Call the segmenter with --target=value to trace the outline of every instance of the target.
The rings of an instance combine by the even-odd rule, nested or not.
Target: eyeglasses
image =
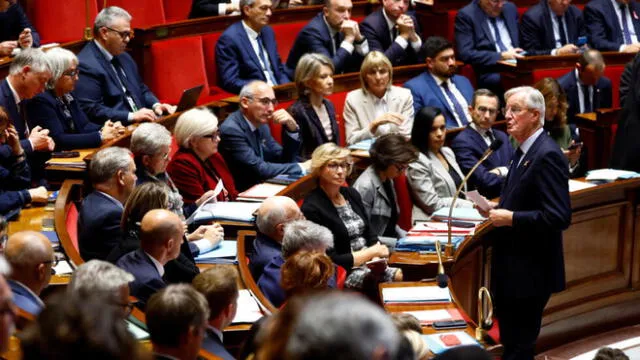
[[[398,172],[402,172],[406,170],[408,168],[408,164],[394,164]]]
[[[527,108],[522,108],[515,106],[508,106],[502,109],[502,111],[503,115],[506,116],[510,113],[513,115],[519,114],[524,111],[528,111],[531,109]]]
[[[262,105],[267,106],[271,104],[274,106],[277,106],[278,104],[278,100],[274,98],[262,97],[264,98],[255,99],[251,97],[247,97],[250,98],[248,99],[255,100],[261,103]]]
[[[346,162],[331,162],[326,165],[329,170],[336,171],[339,169],[342,169],[346,171],[348,171],[352,168],[353,164],[352,162],[348,162],[344,161]]]
[[[219,138],[220,134],[220,132],[221,131],[217,130],[212,133],[213,134],[201,136],[204,138],[215,139]]]
[[[105,27],[107,30],[112,31],[116,33],[120,36],[122,40],[124,40],[128,37],[130,40],[134,38],[134,32],[133,30],[127,31],[119,31],[109,27]]]
[[[41,263],[46,264],[51,264],[51,275],[55,275],[56,273],[55,269],[54,269],[58,264],[60,260],[59,259],[54,257],[55,258],[49,261],[44,261]]]
[[[498,111],[497,109],[489,108],[482,106],[479,107],[475,110],[482,114],[486,113],[488,112],[490,116],[496,115]]]
[[[135,306],[136,302],[129,302],[127,303],[116,303],[116,305],[122,307],[125,311],[125,316],[129,316]]]
[[[66,76],[73,77],[77,76],[79,74],[79,70],[77,69],[73,69],[75,70],[68,70],[64,72],[63,73],[62,75]]]

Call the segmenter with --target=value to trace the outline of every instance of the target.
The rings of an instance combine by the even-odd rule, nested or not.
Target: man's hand
[[[369,124],[369,131],[373,134],[375,134],[379,126],[389,123],[399,126],[404,122],[404,116],[398,113],[390,112],[382,115],[377,118]]]
[[[20,33],[18,41],[20,47],[24,49],[24,48],[28,48],[32,47],[33,43],[33,39],[32,35],[31,30],[30,28],[26,28]]]
[[[40,187],[29,189],[28,191],[31,197],[31,201],[34,203],[46,203],[48,200],[48,193],[45,187],[41,186]]]
[[[640,51],[640,43],[633,43],[635,44],[630,44],[625,46],[622,51],[622,52],[627,53],[636,53]]]
[[[415,30],[415,26],[411,17],[405,14],[399,16],[396,22],[396,25],[398,29],[399,36],[403,37],[406,41],[415,41],[417,36]]]
[[[577,146],[572,149],[568,150],[563,150],[564,155],[568,158],[569,162],[572,167],[576,165],[579,160],[581,155],[581,151],[582,147],[581,146]],[[575,142],[573,140],[571,144],[572,146]]]
[[[161,116],[166,113],[171,114],[175,113],[177,106],[170,105],[170,104],[163,103],[154,107],[154,111],[156,115]]]
[[[119,128],[113,123],[109,120],[107,120],[101,130],[100,131],[103,144],[104,143],[114,139],[124,133],[124,127],[120,124]]]
[[[344,41],[351,43],[358,41],[359,29],[357,22],[350,20],[344,20],[341,25],[340,31],[344,34]],[[341,44],[337,44],[338,47]]]
[[[508,226],[512,226],[513,220],[513,212],[505,209],[493,209],[489,211],[489,218],[492,222],[494,226],[499,227]]]
[[[488,218],[490,217],[490,212],[497,207],[498,203],[494,202],[495,201],[490,201],[485,198],[487,201],[489,205],[489,209],[485,211],[485,210],[480,209],[479,207],[474,204],[474,207],[483,217]]]
[[[152,122],[156,120],[156,113],[152,110],[145,108],[143,108],[133,113],[133,117],[132,121],[135,122]]]
[[[296,122],[292,116],[284,109],[280,109],[273,112],[271,117],[274,123],[285,127],[290,132],[294,132],[298,130],[298,126]]]
[[[369,246],[369,250],[370,250],[372,254],[372,258],[388,258],[389,256],[389,250],[387,246],[382,244],[378,242],[370,247]]]
[[[504,60],[520,59],[524,57],[521,54],[524,50],[520,48],[514,48],[512,49],[501,53],[501,59]]]
[[[16,41],[3,41],[5,42],[0,42],[0,56],[7,56],[11,55],[12,51],[18,46],[18,42]]]
[[[52,138],[48,136],[50,130],[46,129],[43,129],[39,126],[37,126],[30,131],[29,139],[32,144],[34,151],[41,151],[45,152],[48,151],[50,152],[54,150],[55,144]]]
[[[556,50],[556,55],[565,55],[574,54],[578,52],[579,48],[576,46],[572,44],[567,44]]]
[[[12,154],[16,156],[23,154],[24,152],[21,146],[19,136],[16,129],[13,125],[8,125],[10,126],[5,129],[6,143],[12,150]]]

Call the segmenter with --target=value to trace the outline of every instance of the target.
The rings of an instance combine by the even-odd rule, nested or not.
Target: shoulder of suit
[[[392,95],[407,96],[411,96],[411,92],[409,89],[393,85],[392,85],[390,89]]]

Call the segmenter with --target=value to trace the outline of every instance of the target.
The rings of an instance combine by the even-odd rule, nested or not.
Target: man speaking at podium
[[[507,120],[507,132],[515,138],[520,145],[511,161],[508,175],[505,181],[499,204],[485,213],[496,227],[489,235],[493,241],[492,270],[491,284],[500,328],[500,337],[504,347],[504,360],[530,360],[534,358],[535,343],[540,330],[543,310],[551,294],[565,289],[565,278],[562,239],[562,231],[571,224],[571,210],[568,187],[568,171],[567,160],[556,143],[543,130],[545,107],[544,98],[540,92],[530,87],[517,87],[506,92],[505,116]]]

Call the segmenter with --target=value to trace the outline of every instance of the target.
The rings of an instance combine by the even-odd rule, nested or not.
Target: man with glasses
[[[47,237],[41,233],[33,231],[22,231],[13,234],[8,239],[4,255],[11,266],[13,270],[11,274],[8,278],[8,283],[13,293],[14,301],[18,308],[32,315],[38,315],[45,305],[39,297],[43,289],[48,286],[51,278],[53,268],[57,263],[51,243]]]
[[[499,109],[499,98],[489,90],[480,89],[475,92],[469,109],[473,122],[470,124],[453,139],[451,146],[456,156],[457,161],[465,176],[480,159],[493,141],[500,140],[503,144],[477,168],[469,180],[469,189],[476,189],[487,198],[494,198],[499,196],[503,182],[508,173],[508,165],[514,151],[505,133],[492,127],[495,122]]]
[[[21,6],[14,0],[0,0],[0,57],[11,55],[15,48],[23,49],[40,46],[40,38],[38,33],[29,20]]]
[[[503,0],[473,0],[472,2],[458,11],[455,21],[455,43],[457,44],[459,57],[464,62],[473,66],[477,79],[477,88],[488,88],[500,96],[504,91],[500,82],[500,74],[497,67],[498,61],[505,60],[512,61],[522,57],[523,50],[519,46],[518,16],[517,7],[512,2]]]
[[[127,45],[134,35],[131,26],[131,16],[124,10],[118,7],[112,6],[103,9],[96,17],[93,30],[94,41],[87,43],[78,55],[80,75],[75,91],[82,109],[92,121],[102,125],[108,120],[118,121],[126,125],[135,122],[156,121],[162,114],[173,114],[177,107],[167,104],[160,103],[158,99],[142,81],[135,63],[131,56],[125,52]]]
[[[500,338],[504,348],[503,360],[523,359],[533,360],[535,345],[541,326],[542,314],[551,294],[564,290],[565,284],[562,233],[571,223],[571,207],[568,188],[569,173],[566,158],[556,143],[543,129],[545,109],[544,96],[537,90],[530,87],[517,87],[505,93],[506,107],[507,132],[520,144],[511,160],[508,174],[498,204],[492,203],[493,208],[485,212],[495,228],[489,235],[493,244],[491,281],[496,313],[500,323]]]
[[[531,55],[566,55],[578,53],[580,46],[586,43],[579,44],[579,38],[586,38],[586,29],[580,9],[571,4],[571,0],[540,0],[540,2],[530,8],[524,13],[520,26],[520,37],[523,48]]]
[[[254,185],[281,174],[297,176],[304,174],[309,166],[310,160],[301,164],[296,162],[301,142],[298,126],[292,116],[285,109],[273,110],[277,102],[272,87],[262,81],[253,81],[243,87],[240,93],[240,109],[228,116],[220,127],[221,137],[220,150],[226,161],[234,178],[237,190],[243,191]],[[277,143],[271,134],[269,127],[269,120],[283,127],[282,138],[283,146]]]

